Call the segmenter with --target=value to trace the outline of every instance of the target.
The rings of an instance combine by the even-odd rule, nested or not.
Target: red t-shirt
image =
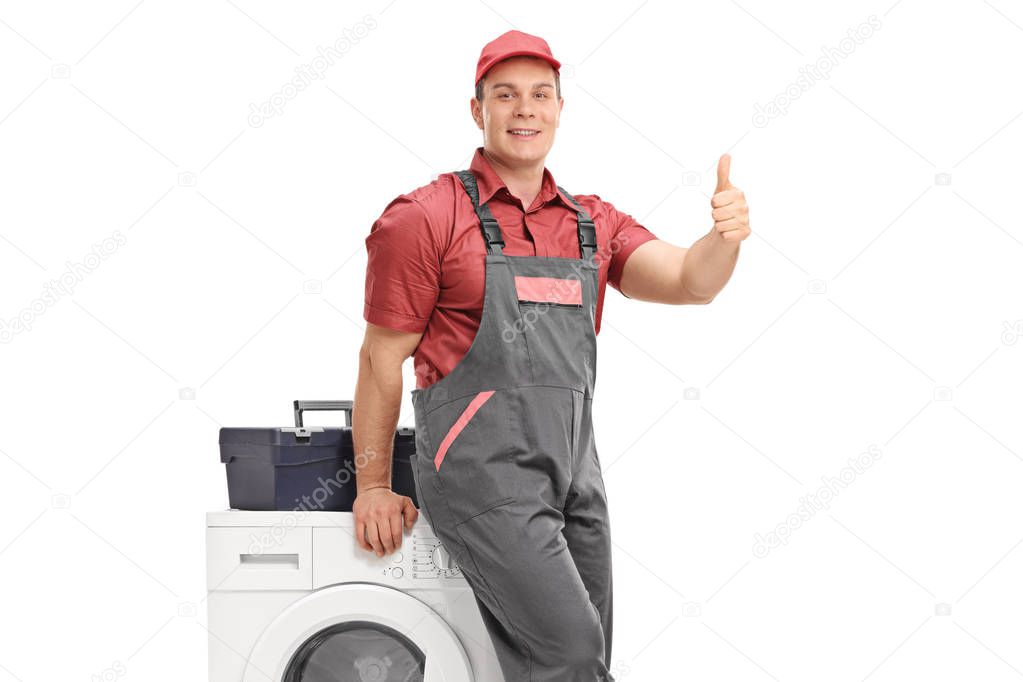
[[[374,223],[366,240],[368,258],[366,278],[364,317],[369,323],[401,331],[424,333],[413,355],[417,388],[425,388],[446,375],[461,360],[474,339],[481,319],[485,282],[485,245],[478,217],[457,176],[446,172],[429,184],[393,199]],[[561,195],[550,172],[545,167],[540,192],[527,211],[511,193],[478,148],[469,169],[477,176],[481,204],[487,201],[505,240],[504,253],[510,255],[580,258],[576,208]],[[656,237],[638,222],[598,196],[572,194],[594,220],[598,247],[595,259],[600,265],[594,332],[599,333],[605,287],[608,283],[620,292],[620,278],[627,258],[639,245]]]

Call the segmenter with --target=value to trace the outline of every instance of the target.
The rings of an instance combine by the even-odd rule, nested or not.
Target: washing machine
[[[504,682],[503,676],[473,593],[455,562],[434,535],[422,512],[412,530],[405,530],[400,551],[380,557],[356,545],[352,512],[223,510],[207,513],[207,585],[210,682]]]

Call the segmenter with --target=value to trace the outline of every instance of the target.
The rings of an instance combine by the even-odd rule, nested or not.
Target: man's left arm
[[[751,234],[747,204],[743,192],[732,185],[729,179],[730,156],[726,154],[720,158],[717,173],[717,186],[711,201],[714,225],[710,232],[687,249],[656,239],[643,243],[628,256],[621,274],[620,291],[630,298],[666,304],[705,304],[711,302],[729,280],[737,261],[740,243]]]

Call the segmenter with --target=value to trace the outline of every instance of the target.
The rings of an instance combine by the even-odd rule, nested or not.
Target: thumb
[[[406,526],[409,530],[413,527],[418,517],[418,511],[410,498],[406,497],[404,501],[403,510],[403,514]]]
[[[720,157],[717,169],[717,185],[714,193],[723,191],[732,187],[729,179],[730,163],[731,159],[730,155],[726,153]]]

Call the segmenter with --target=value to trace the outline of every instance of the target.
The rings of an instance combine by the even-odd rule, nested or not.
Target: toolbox
[[[230,508],[240,510],[313,511],[351,511],[357,493],[355,460],[351,426],[353,401],[293,401],[295,427],[222,427],[219,433],[220,458],[226,469]],[[392,466],[392,491],[410,497],[418,508],[410,459],[415,453],[415,432],[413,428],[401,427],[395,432]],[[346,422],[344,427],[304,426],[302,414],[307,411],[345,411]]]

